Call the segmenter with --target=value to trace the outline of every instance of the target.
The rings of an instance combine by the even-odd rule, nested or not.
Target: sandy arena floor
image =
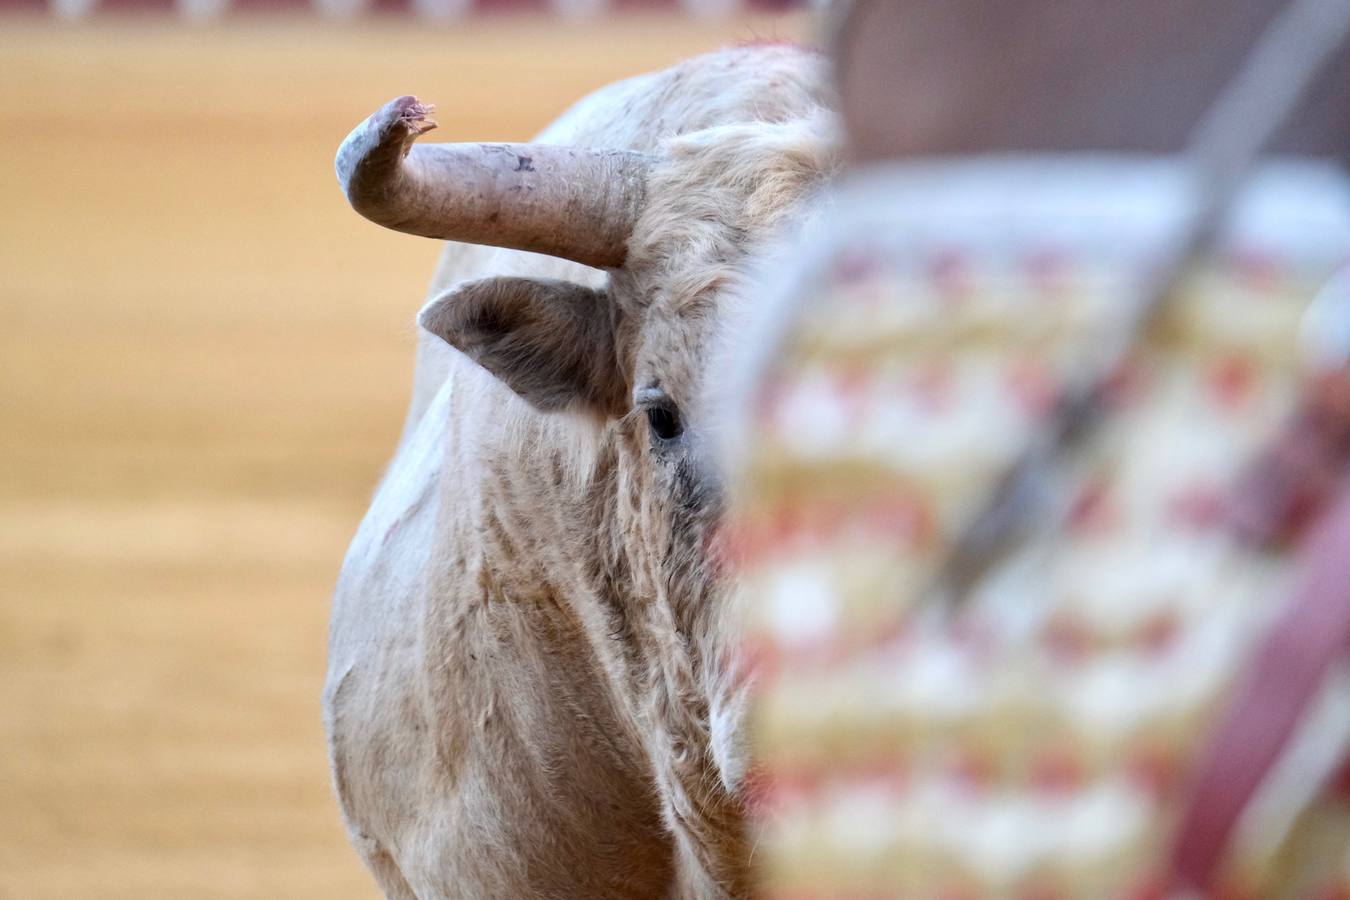
[[[436,29],[384,24],[337,29],[284,21],[213,29],[130,22],[78,28],[6,20],[0,28],[0,674],[0,898],[373,898],[374,886],[346,844],[329,787],[319,713],[328,595],[345,546],[398,430],[411,369],[412,322],[437,252],[434,243],[381,231],[347,210],[332,178],[331,155],[348,129],[387,98],[412,91],[439,104],[440,139],[525,139],[575,97],[594,87],[733,40],[796,35],[804,22],[766,19],[706,25],[641,18],[585,27],[504,19]]]

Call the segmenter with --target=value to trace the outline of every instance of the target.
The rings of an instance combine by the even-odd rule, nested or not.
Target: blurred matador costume
[[[1348,152],[1344,42],[1287,113],[1266,157],[1226,191],[1216,226],[1176,265],[1216,194],[1206,172],[1174,151],[1262,34],[1276,45],[1298,15],[1350,22],[1348,3],[1236,3],[1230,29],[1200,24],[1203,3],[1161,3],[1218,47],[1163,115],[1129,92],[1185,33],[1159,37],[1089,0],[1027,5],[1025,14],[962,0],[854,3],[840,31],[842,105],[856,160],[767,292],[771,300],[745,369],[746,426],[731,447],[737,510],[728,533],[748,588],[744,652],[759,671],[750,711],[755,862],[763,896],[789,898],[1350,898],[1350,262],[1350,179],[1328,156]],[[1061,111],[1089,108],[1058,66],[1134,39],[1138,72],[1113,75],[1120,122],[1060,116],[1045,98],[1066,83]],[[949,95],[923,81],[926,39],[934,66],[994,58],[979,41],[1009,34],[1010,57]],[[981,518],[1012,510],[1007,547],[952,569]],[[962,89],[987,98],[1018,74],[1035,87],[1026,115],[958,103]],[[1048,443],[1032,503],[1006,486],[1056,427],[1073,435]],[[1046,40],[1017,56],[1027,17],[1074,42]],[[977,110],[947,128],[932,104]],[[1071,399],[1091,410],[1064,427]],[[1327,119],[1327,77],[1342,120]],[[1153,290],[1154,315],[1138,315]]]

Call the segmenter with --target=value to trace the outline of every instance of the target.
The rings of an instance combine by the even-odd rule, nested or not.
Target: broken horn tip
[[[435,105],[423,103],[412,95],[404,95],[393,100],[386,106],[388,121],[402,127],[405,133],[414,138],[436,128],[438,123],[429,117],[435,110]]]

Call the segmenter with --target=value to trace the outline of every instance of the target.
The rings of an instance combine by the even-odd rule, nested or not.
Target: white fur
[[[607,274],[567,262],[512,251],[448,244],[430,294],[485,275],[540,276],[607,288],[619,334],[620,375],[636,390],[653,381],[679,400],[690,427],[679,457],[652,450],[640,411],[604,421],[571,413],[542,414],[436,336],[420,334],[413,396],[399,448],[348,553],[335,595],[324,707],[336,788],[352,841],[390,897],[736,897],[749,891],[737,785],[741,772],[741,682],[726,670],[728,581],[704,556],[704,539],[715,523],[717,487],[705,464],[708,356],[734,305],[754,302],[742,287],[756,251],[833,168],[823,59],[789,47],[749,47],[724,51],[605,88],[579,103],[540,137],[548,142],[642,150],[660,157],[623,268]]]

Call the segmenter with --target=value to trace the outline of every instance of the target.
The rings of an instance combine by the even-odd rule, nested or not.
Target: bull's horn
[[[618,267],[624,260],[627,241],[639,211],[652,158],[632,151],[584,149],[540,144],[437,144],[412,146],[416,138],[436,126],[427,116],[432,108],[407,95],[389,102],[350,133],[339,149],[336,160],[337,175],[351,205],[365,217],[392,229],[428,237],[468,242],[543,253],[597,267]]]

